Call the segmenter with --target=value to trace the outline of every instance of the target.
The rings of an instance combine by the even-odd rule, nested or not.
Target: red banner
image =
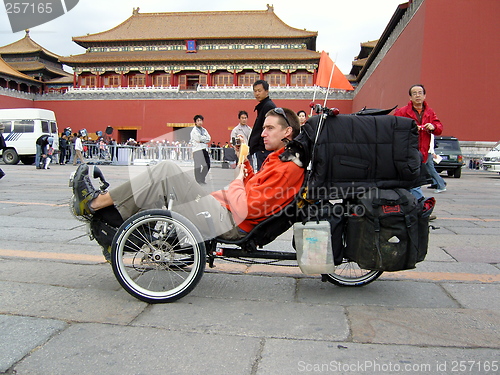
[[[354,90],[351,84],[336,65],[325,51],[322,51],[319,64],[318,72],[315,84],[318,86],[325,88],[341,89],[346,90]]]

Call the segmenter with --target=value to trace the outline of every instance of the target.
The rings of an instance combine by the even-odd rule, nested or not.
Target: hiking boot
[[[83,216],[92,215],[95,211],[90,208],[90,202],[101,193],[94,188],[89,177],[88,172],[88,168],[87,164],[81,164],[78,168],[73,179],[73,191],[74,197],[73,207],[74,213],[78,216]]]

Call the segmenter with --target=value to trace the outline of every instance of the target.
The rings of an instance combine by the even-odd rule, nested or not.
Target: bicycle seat
[[[236,240],[230,240],[219,237],[215,238],[217,242],[227,244],[232,244],[244,247],[256,248],[257,246],[261,247],[270,243],[287,230],[297,221],[298,214],[297,205],[297,197],[295,199],[278,212],[267,218],[254,227],[246,236]]]

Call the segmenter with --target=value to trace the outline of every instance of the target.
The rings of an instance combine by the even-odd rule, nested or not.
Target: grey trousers
[[[196,226],[205,239],[212,239],[214,235],[229,239],[237,239],[243,236],[234,222],[231,212],[221,205],[214,197],[209,194],[188,174],[182,171],[178,165],[169,161],[165,161],[150,167],[141,173],[132,177],[126,182],[115,188],[108,190],[115,206],[124,220],[142,210],[167,207],[169,200],[173,199],[172,210],[186,217]],[[207,220],[212,220],[212,226]],[[206,218],[208,213],[210,217]]]

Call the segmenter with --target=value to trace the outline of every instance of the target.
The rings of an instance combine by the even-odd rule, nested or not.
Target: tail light
[[[463,156],[462,155],[458,155],[457,158],[457,160],[459,163],[463,163]]]

